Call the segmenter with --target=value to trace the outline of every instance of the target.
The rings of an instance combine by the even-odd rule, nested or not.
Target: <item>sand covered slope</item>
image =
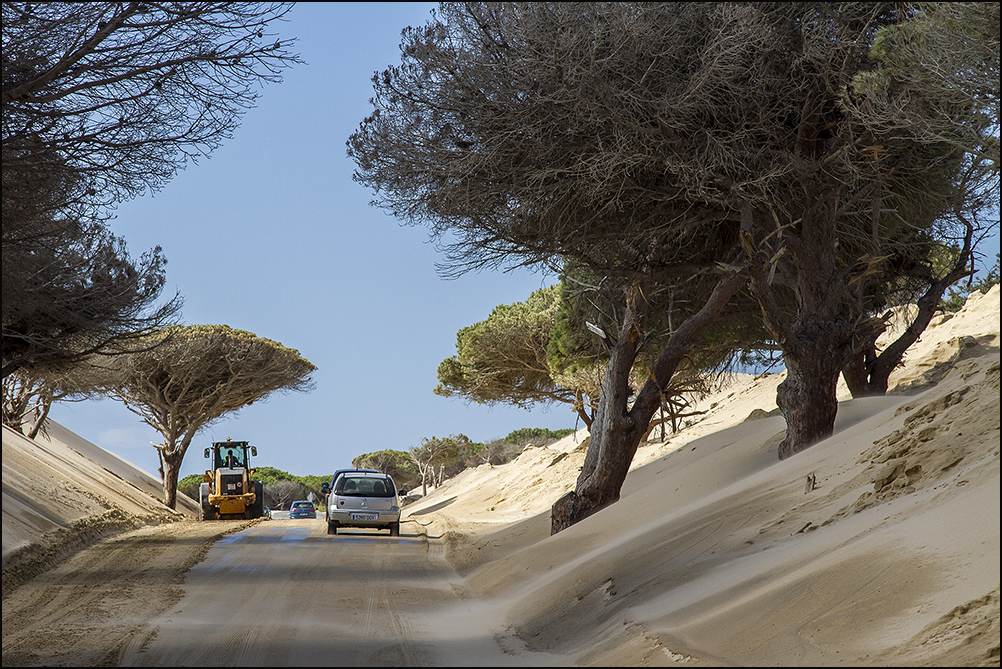
[[[549,536],[549,505],[571,487],[584,456],[569,439],[553,448],[531,448],[510,465],[466,472],[408,509],[411,518],[447,538],[450,559],[478,597],[506,610],[509,622],[533,649],[565,655],[574,664],[647,665],[669,662],[802,665],[853,664],[999,665],[999,294],[997,289],[972,299],[960,314],[936,320],[891,378],[893,391],[886,397],[852,401],[843,387],[835,436],[781,463],[774,451],[785,430],[781,416],[770,416],[781,375],[741,376],[699,405],[709,413],[680,433],[641,447],[619,502],[557,535]]]
[[[112,453],[81,438],[53,421],[46,434],[31,440],[3,425],[2,443],[2,548],[5,590],[13,577],[18,582],[46,567],[69,553],[102,537],[139,527],[197,517],[197,505],[183,495],[178,496],[177,512],[162,505],[162,486],[159,480]]]
[[[618,502],[555,536],[550,536],[549,506],[573,486],[584,456],[584,430],[548,447],[532,446],[507,465],[468,470],[407,507],[401,533],[439,539],[467,594],[502,624],[498,632],[563,665],[629,666],[794,665],[999,665],[1000,502],[999,288],[971,298],[961,313],[936,319],[892,376],[888,396],[854,401],[842,387],[834,436],[782,462],[775,455],[786,425],[775,411],[775,393],[782,374],[737,375],[693,408],[701,412],[680,432],[642,444]],[[49,438],[33,442],[5,429],[3,435],[3,541],[5,598],[16,569],[44,568],[95,534],[196,516],[190,500],[177,514],[160,506],[158,480],[54,424]]]

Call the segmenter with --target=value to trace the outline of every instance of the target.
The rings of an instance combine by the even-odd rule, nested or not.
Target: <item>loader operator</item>
[[[234,455],[232,450],[228,450],[227,455],[225,459],[225,466],[228,468],[234,468],[236,465],[236,459]]]

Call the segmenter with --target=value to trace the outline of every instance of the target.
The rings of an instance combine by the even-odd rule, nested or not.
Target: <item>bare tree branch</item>
[[[59,156],[80,178],[84,201],[95,209],[162,187],[186,162],[207,155],[232,133],[244,112],[255,105],[258,84],[281,81],[281,70],[301,60],[289,50],[294,40],[276,39],[271,25],[290,11],[291,3],[22,3],[3,3],[3,146],[18,144],[21,154],[4,156],[4,168],[31,169],[40,147]]]
[[[160,188],[189,161],[206,155],[232,134],[243,113],[254,105],[259,84],[281,81],[281,70],[301,60],[289,51],[293,41],[277,39],[269,29],[291,9],[288,3],[166,3],[144,2],[45,3],[5,2],[2,6],[2,36],[3,282],[3,377],[24,366],[39,368],[72,363],[94,353],[111,354],[176,321],[182,303],[179,295],[159,306],[154,305],[164,286],[164,258],[158,246],[132,261],[123,242],[104,227],[116,203]]]

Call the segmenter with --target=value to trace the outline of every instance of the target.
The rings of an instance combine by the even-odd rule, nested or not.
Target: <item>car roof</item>
[[[298,500],[292,503],[295,504],[302,504],[300,503],[312,504],[312,502],[308,500]]]
[[[391,478],[389,475],[375,470],[347,470],[344,474],[351,474],[353,478]]]
[[[339,475],[344,473],[371,472],[379,472],[375,469],[357,468],[347,468],[345,469],[338,469],[333,473],[332,480],[336,480]]]
[[[344,469],[336,470],[331,480],[335,481],[340,475],[345,474],[364,474],[368,473],[381,474],[380,470],[372,469],[361,469],[356,468],[352,469]]]

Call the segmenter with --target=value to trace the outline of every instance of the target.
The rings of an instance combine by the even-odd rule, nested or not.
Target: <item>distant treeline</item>
[[[575,432],[572,428],[553,430],[542,428],[520,428],[501,438],[485,443],[473,442],[464,435],[441,438],[434,437],[422,440],[422,445],[406,451],[386,450],[360,455],[352,460],[352,466],[373,468],[391,475],[401,490],[414,490],[423,483],[438,484],[468,468],[486,464],[497,465],[506,463],[518,455],[528,445],[545,446]],[[253,477],[264,484],[265,504],[272,508],[286,509],[291,501],[308,499],[310,492],[320,501],[323,497],[321,490],[323,484],[328,482],[335,466],[327,474],[299,476],[270,466],[256,466]],[[178,491],[197,501],[199,497],[199,486],[203,481],[203,474],[191,474],[178,481]]]

